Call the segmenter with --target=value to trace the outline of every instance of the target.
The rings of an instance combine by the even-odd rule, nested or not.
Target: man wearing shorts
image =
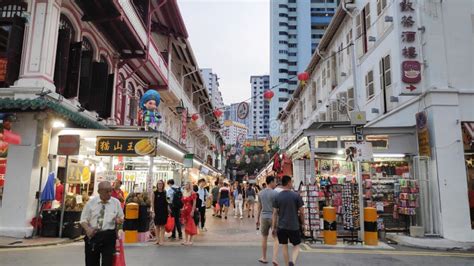
[[[264,264],[268,263],[267,258],[267,244],[269,232],[272,225],[273,203],[275,199],[278,194],[274,189],[276,187],[275,178],[272,176],[267,176],[266,181],[267,187],[259,193],[258,209],[257,214],[257,228],[260,227],[262,236],[262,257],[258,261]],[[278,251],[278,241],[276,237],[273,237],[274,244],[273,247],[273,264],[278,265],[277,259]]]
[[[301,239],[300,226],[303,226],[304,214],[303,202],[300,196],[296,192],[292,191],[293,184],[290,176],[283,176],[282,181],[283,190],[277,196],[273,204],[273,211],[272,232],[275,236],[275,229],[277,228],[276,234],[278,237],[278,241],[283,247],[283,256],[285,261],[285,265],[294,266],[299,254],[299,246],[301,243]],[[292,260],[289,259],[288,243],[289,241],[293,245]]]

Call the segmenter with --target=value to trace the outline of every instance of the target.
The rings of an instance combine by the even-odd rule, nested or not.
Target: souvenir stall
[[[361,163],[361,180],[357,179],[355,163],[346,160],[344,147],[346,142],[355,142],[352,130],[352,126],[344,122],[316,123],[305,131],[302,137],[294,142],[286,152],[298,156],[293,157],[295,178],[303,179],[299,191],[304,200],[309,214],[306,224],[320,226],[322,222],[311,222],[311,218],[322,219],[322,210],[326,205],[336,208],[338,237],[354,240],[362,222],[361,206],[366,207],[375,207],[378,212],[378,230],[385,231],[407,232],[411,225],[415,225],[420,221],[417,217],[420,206],[418,178],[412,168],[413,156],[416,152],[416,141],[413,137],[414,128],[387,129],[383,128],[371,129],[365,132],[364,140],[372,144],[374,152],[373,161]],[[308,226],[305,231],[306,235],[316,234],[313,227]],[[301,152],[307,143],[311,151],[308,156]],[[359,199],[359,190],[363,192],[362,205]],[[319,216],[311,214],[317,211]]]

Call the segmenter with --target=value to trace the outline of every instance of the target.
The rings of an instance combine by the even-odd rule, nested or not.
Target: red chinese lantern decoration
[[[274,92],[270,90],[266,90],[263,95],[265,100],[267,101],[271,101],[272,97],[273,99],[274,93]]]
[[[298,74],[298,79],[301,83],[303,86],[307,83],[306,82],[309,78],[309,74],[307,72],[303,72]]]
[[[219,109],[215,109],[213,112],[216,117],[218,118],[222,116],[223,112]]]
[[[191,118],[193,121],[197,121],[199,119],[199,115],[197,114],[193,114],[191,117]]]

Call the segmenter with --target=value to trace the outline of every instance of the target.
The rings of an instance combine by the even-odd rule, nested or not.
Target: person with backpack
[[[174,240],[176,239],[176,230],[178,233],[179,239],[181,240],[183,239],[182,234],[182,230],[180,220],[180,216],[181,210],[183,207],[182,199],[183,195],[182,191],[179,186],[176,186],[173,179],[169,179],[167,183],[169,187],[167,194],[168,201],[170,204],[171,214],[172,216],[175,220],[175,227],[173,230],[172,235],[168,238]]]
[[[205,228],[206,216],[206,203],[208,196],[209,198],[209,194],[208,190],[206,190],[205,186],[207,181],[203,178],[198,181],[199,190],[198,188],[198,198],[197,205],[196,205],[199,211],[200,217],[201,226],[201,230],[205,232],[207,229]]]

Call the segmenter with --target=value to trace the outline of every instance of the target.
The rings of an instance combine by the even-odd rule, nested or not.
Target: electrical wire
[[[337,50],[337,51],[326,57],[321,59],[321,60],[317,63],[322,64],[328,60],[329,60],[343,52],[354,45],[354,41],[357,41],[364,37],[364,34],[362,33],[353,40],[343,48]],[[297,75],[293,75],[295,76],[290,76],[285,82],[281,82],[273,86],[268,89],[264,90],[264,92],[257,93],[256,95],[252,96],[250,98],[240,101],[243,102],[248,102],[264,94],[268,91],[272,91],[277,88],[285,84],[288,84],[289,81],[293,80],[299,76]],[[384,16],[378,16],[377,14],[377,17],[370,25],[367,29],[371,28],[377,24],[381,18],[384,18]],[[385,10],[386,10],[392,6],[395,0],[391,0],[384,9]],[[203,115],[203,117],[206,117],[212,114],[214,110],[209,113]],[[376,95],[374,95],[374,98],[380,96],[381,91]],[[216,121],[216,122],[209,124],[212,125],[220,121]],[[364,20],[366,19],[364,18],[360,18]],[[367,103],[366,105],[363,106],[367,106]]]

